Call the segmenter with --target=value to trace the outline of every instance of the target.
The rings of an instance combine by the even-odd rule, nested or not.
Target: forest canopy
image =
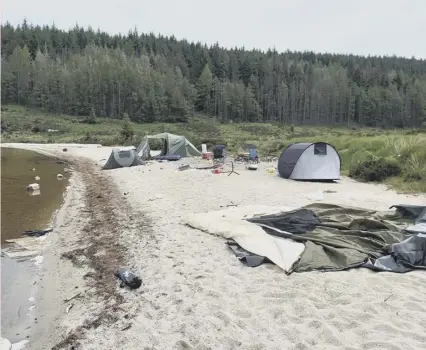
[[[136,29],[125,35],[111,35],[101,31],[77,26],[67,31],[51,26],[32,26],[25,21],[17,27],[5,22],[2,26],[2,51],[1,100],[3,104],[18,104],[59,114],[90,115],[120,119],[126,112],[133,122],[182,122],[195,113],[202,113],[223,122],[276,122],[286,124],[334,125],[388,127],[415,127],[426,124],[426,61],[397,57],[370,57],[308,52],[278,52],[272,49],[265,52],[241,48],[225,49],[217,44],[210,46],[159,35],[138,33]]]

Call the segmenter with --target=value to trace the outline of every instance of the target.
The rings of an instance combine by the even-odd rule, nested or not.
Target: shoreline
[[[4,325],[2,325],[2,336],[12,343],[12,349],[20,349],[27,345],[31,334],[31,329],[34,323],[34,314],[37,304],[39,289],[37,286],[43,266],[45,257],[45,251],[50,243],[47,237],[52,233],[48,233],[47,235],[39,237],[20,237],[7,240],[2,248],[2,287],[7,286],[2,289],[2,315],[7,315],[6,319],[8,324],[7,331],[4,333]],[[59,205],[52,213],[47,221],[39,227],[42,229],[52,228],[54,232],[56,228],[56,222],[58,213],[65,204],[66,198],[71,187],[70,182],[73,176],[72,171],[67,181],[67,185],[62,193],[61,199]],[[25,149],[32,152],[41,154],[52,159],[59,160],[60,158],[53,154],[39,150],[29,149]]]

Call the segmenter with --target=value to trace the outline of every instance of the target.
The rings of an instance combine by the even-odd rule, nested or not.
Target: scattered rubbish
[[[70,169],[66,168],[64,168],[64,173],[67,173],[71,171]]]
[[[57,178],[58,180],[62,180],[63,179],[63,175],[61,174],[57,174]]]
[[[388,296],[384,301],[385,302],[386,302],[394,295],[392,294]]]
[[[68,151],[67,148],[63,148],[63,152],[67,152]]]
[[[66,309],[66,313],[68,314],[70,310],[74,305],[73,303],[69,305]]]
[[[37,183],[32,183],[34,184],[29,184],[27,187],[27,191],[32,191],[39,190],[40,188],[39,184]]]
[[[258,165],[254,164],[249,164],[247,167],[248,170],[254,170],[254,171],[258,169]]]
[[[57,160],[56,163],[59,164],[64,164],[65,162],[61,160]]]
[[[39,190],[28,191],[28,194],[31,196],[36,196],[41,194],[40,190],[38,189]]]
[[[69,302],[74,299],[81,295],[81,292],[79,292],[77,293],[71,297],[67,299],[64,300],[64,302]]]
[[[39,176],[35,176],[35,181],[39,181],[40,179],[40,177]]]
[[[47,132],[50,133],[59,132],[59,130],[53,129],[48,129]]]
[[[120,268],[115,272],[115,276],[121,280],[120,287],[121,288],[125,286],[125,285],[129,287],[131,289],[136,289],[140,287],[142,283],[142,280],[129,270],[125,268]]]
[[[274,174],[276,172],[275,168],[271,167],[269,168],[267,168],[266,171],[268,174]]]
[[[178,170],[181,171],[186,170],[191,168],[192,167],[188,164],[183,165],[179,166]]]
[[[32,171],[35,171],[35,168],[32,168]]]
[[[164,196],[160,194],[155,195],[157,196],[148,199],[148,201],[152,201],[160,199],[162,199]]]
[[[30,236],[33,237],[38,237],[43,236],[53,231],[53,229],[48,229],[44,230],[28,230],[24,231],[24,235]]]
[[[236,204],[232,202],[230,202],[232,203],[225,206],[222,205],[220,206],[221,208],[226,207],[236,207],[240,204]]]
[[[132,325],[130,324],[127,325],[123,328],[120,330],[123,331],[130,329]]]
[[[337,191],[331,190],[325,190],[324,193],[337,193]]]

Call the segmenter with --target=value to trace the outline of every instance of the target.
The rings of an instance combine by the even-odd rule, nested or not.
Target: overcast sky
[[[248,49],[256,48],[265,50],[274,46],[278,51],[291,50],[312,50],[318,52],[329,52],[404,56],[409,57],[426,58],[426,0],[208,0],[121,0],[117,1],[105,0],[73,0],[69,1],[47,0],[3,0],[2,13],[2,22],[10,21],[13,25],[21,23],[25,17],[32,24],[55,24],[58,28],[68,29],[77,23],[81,26],[104,30],[110,33],[127,33],[129,29],[136,27],[139,32],[154,32],[212,44],[216,42],[225,47],[244,46]]]

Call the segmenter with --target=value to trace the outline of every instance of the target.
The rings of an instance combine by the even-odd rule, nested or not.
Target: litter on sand
[[[121,280],[120,287],[128,286],[131,289],[135,289],[139,288],[142,284],[142,280],[129,270],[125,268],[119,268],[115,273],[116,277]]]
[[[24,231],[24,235],[30,236],[33,237],[38,237],[43,236],[53,231],[53,229],[48,229],[44,230],[28,230]]]

